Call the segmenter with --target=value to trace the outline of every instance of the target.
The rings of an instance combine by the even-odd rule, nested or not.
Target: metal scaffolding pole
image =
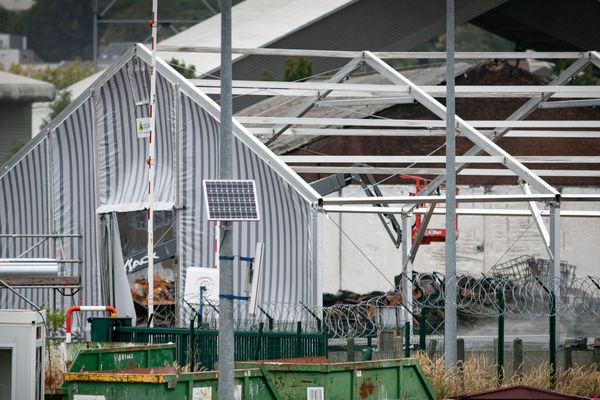
[[[218,358],[219,364],[218,391],[220,399],[234,400],[234,342],[233,309],[233,236],[232,222],[222,220],[221,227],[223,234],[220,250],[219,285],[219,313],[220,321],[218,339]],[[221,96],[220,101],[221,109],[220,124],[221,128],[220,137],[220,166],[219,175],[221,179],[232,179],[232,147],[233,143],[232,124],[232,91],[231,87],[232,77],[231,0],[220,0],[221,8],[221,59]]]
[[[456,231],[454,227],[456,216],[455,210],[456,206],[456,197],[455,193],[456,181],[455,159],[456,145],[455,100],[454,85],[455,87],[454,60],[454,0],[447,0],[447,33],[446,50],[447,54],[446,85],[447,92],[446,99],[446,213],[445,223],[446,229],[445,254],[445,327],[444,331],[445,363],[446,369],[451,369],[456,366],[457,358],[457,313],[455,301],[456,297]]]
[[[155,130],[156,124],[156,52],[157,30],[157,0],[153,0],[151,26],[152,30],[151,39],[151,47],[152,53],[151,60],[150,83],[150,131],[148,139],[148,156],[146,163],[148,169],[147,224],[147,248],[148,268],[147,272],[148,292],[147,302],[149,326],[152,327],[154,323],[154,256],[154,195],[155,157],[155,142],[156,134]]]

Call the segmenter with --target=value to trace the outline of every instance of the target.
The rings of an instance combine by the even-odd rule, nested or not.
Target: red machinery
[[[421,242],[422,245],[427,245],[433,242],[445,242],[446,236],[446,228],[427,228]],[[402,175],[400,179],[413,181],[415,185],[415,191],[410,194],[416,196],[427,186],[427,182],[424,178],[416,176]],[[422,223],[423,218],[421,214],[415,214],[415,223],[412,228],[412,239],[414,241]],[[456,236],[458,239],[458,215],[455,222]],[[418,207],[426,207],[426,204],[419,204]],[[460,193],[458,187],[455,192],[456,194]],[[442,189],[445,189],[445,186],[441,186]]]

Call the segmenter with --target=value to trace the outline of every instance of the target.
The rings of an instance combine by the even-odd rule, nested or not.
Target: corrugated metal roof
[[[501,399],[520,400],[538,399],[541,400],[585,400],[590,398],[567,394],[521,385],[511,387],[498,389],[486,392],[471,394],[466,394],[455,397],[456,400],[476,400],[480,399],[491,400]]]
[[[233,47],[250,48],[264,47],[279,39],[292,33],[352,3],[357,0],[245,0],[232,8],[232,41]],[[211,46],[220,47],[220,15],[216,15],[180,33],[160,42],[161,45],[176,46]],[[173,57],[184,60],[186,64],[196,65],[196,70],[200,73],[205,73],[217,69],[220,65],[220,54],[158,52],[163,59],[168,60]],[[233,55],[233,61],[243,56]]]

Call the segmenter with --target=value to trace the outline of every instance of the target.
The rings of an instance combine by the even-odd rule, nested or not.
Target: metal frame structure
[[[233,81],[233,95],[285,96],[285,103],[291,98],[302,98],[301,104],[285,115],[264,114],[239,116],[236,121],[251,125],[247,128],[270,145],[283,136],[441,136],[446,135],[447,156],[323,156],[285,156],[281,157],[295,172],[336,173],[366,173],[392,176],[397,174],[438,175],[416,197],[338,198],[323,198],[315,208],[324,213],[397,213],[401,215],[404,232],[408,231],[409,217],[417,213],[426,215],[414,242],[410,235],[404,234],[402,248],[404,277],[410,276],[412,264],[431,215],[446,213],[445,209],[435,209],[435,204],[451,201],[478,203],[497,202],[519,202],[527,204],[527,209],[451,209],[461,216],[475,215],[528,216],[533,218],[545,248],[553,263],[553,276],[559,276],[560,262],[560,217],[600,218],[600,211],[561,210],[562,201],[600,202],[600,196],[564,195],[542,178],[549,176],[600,177],[600,170],[561,169],[564,164],[600,164],[600,158],[563,156],[537,157],[514,157],[496,144],[500,138],[523,137],[539,138],[554,137],[600,137],[600,121],[555,121],[525,120],[536,109],[575,107],[593,107],[600,104],[600,88],[596,86],[564,86],[589,64],[600,69],[600,55],[597,51],[580,52],[565,52],[455,53],[449,36],[449,52],[430,53],[420,52],[371,52],[282,49],[232,49],[233,53],[249,55],[347,58],[351,60],[326,81],[286,82]],[[454,59],[476,60],[495,59],[533,59],[573,59],[573,63],[546,86],[454,86]],[[432,196],[435,190],[450,177],[450,175],[517,176],[523,195],[494,196],[453,196]],[[412,120],[310,117],[309,110],[318,107],[346,107],[419,103],[440,119],[436,120]],[[466,121],[454,114],[454,97],[487,98],[527,98],[526,102],[503,121]],[[447,86],[418,86],[390,66],[384,59],[449,59]],[[357,84],[341,83],[354,71],[366,65],[387,79],[391,84]],[[455,133],[473,142],[473,148],[454,159],[453,146]],[[191,82],[208,94],[218,94],[218,80],[198,79]],[[220,52],[219,48],[158,46],[164,51]],[[503,164],[507,169],[467,169],[470,163]],[[455,244],[451,240],[445,256],[450,258],[450,272],[455,271]],[[453,0],[448,0],[448,34],[453,33]],[[554,164],[556,169],[533,170],[527,166],[535,163]],[[421,163],[445,165],[447,169],[416,166]],[[410,282],[404,278],[403,292],[409,294]],[[547,210],[540,210],[536,202],[546,203]],[[446,97],[448,109],[436,99]],[[544,225],[542,216],[549,216],[549,228]],[[372,207],[373,204],[385,204],[389,207]],[[455,362],[451,354],[447,367]],[[430,204],[428,208],[419,208],[419,204]],[[446,215],[450,222],[454,215]]]

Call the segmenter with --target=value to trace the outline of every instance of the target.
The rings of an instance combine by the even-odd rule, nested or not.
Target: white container
[[[45,311],[38,312],[27,310],[12,310],[0,309],[0,399],[21,400],[44,400],[44,360],[45,330],[44,321],[46,317]]]

